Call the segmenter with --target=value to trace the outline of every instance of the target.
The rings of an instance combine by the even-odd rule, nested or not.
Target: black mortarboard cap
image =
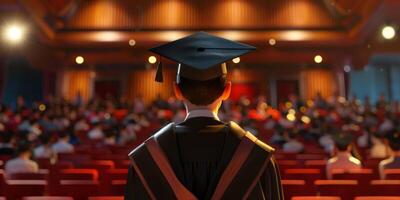
[[[189,79],[203,81],[218,77],[227,73],[226,66],[222,63],[245,54],[255,49],[255,47],[208,34],[205,32],[198,32],[191,35],[157,47],[150,49],[150,51],[179,63],[178,67],[177,80],[179,82],[179,75]],[[156,72],[156,81],[162,82],[162,72]],[[158,67],[158,71],[163,68]]]

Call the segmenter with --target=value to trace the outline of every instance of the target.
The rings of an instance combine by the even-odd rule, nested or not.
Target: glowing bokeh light
[[[151,56],[148,58],[148,62],[151,64],[153,64],[157,62],[157,58],[155,56]]]
[[[268,41],[271,46],[274,46],[276,44],[276,40],[272,38],[270,39],[268,40],[270,41]]]
[[[395,37],[396,33],[395,29],[393,28],[395,27],[389,26],[385,26],[384,28],[383,26],[381,33],[383,37],[384,38],[388,40],[393,39]]]
[[[323,60],[322,56],[318,55],[317,54],[314,58],[315,63],[321,63]]]
[[[83,64],[84,62],[84,58],[82,56],[78,56],[75,58],[75,62],[78,64]]]
[[[234,64],[235,62],[236,64],[240,62],[240,57],[236,57],[238,58],[235,58],[232,60]]]
[[[24,39],[25,31],[23,26],[15,24],[14,24],[6,27],[4,31],[4,38],[8,41],[12,43],[17,43],[23,40]]]

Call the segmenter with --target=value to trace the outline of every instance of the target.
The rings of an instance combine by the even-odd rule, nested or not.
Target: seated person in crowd
[[[97,121],[93,121],[92,124],[93,128],[88,132],[88,138],[95,140],[104,138],[104,132],[103,132],[101,123],[96,120]]]
[[[13,156],[15,152],[14,145],[14,139],[13,134],[11,131],[7,131],[3,132],[4,131],[0,132],[0,156]]]
[[[349,170],[350,169],[360,169],[361,167],[361,161],[356,158],[352,156],[351,151],[352,153],[352,141],[353,137],[349,134],[345,134],[341,133],[342,134],[335,135],[333,138],[335,142],[335,147],[336,155],[328,160],[326,167],[327,177],[328,179],[332,179],[332,172],[337,169]]]
[[[108,146],[112,146],[116,145],[116,138],[118,130],[118,127],[110,127],[106,129],[105,128],[104,134],[105,132],[105,136],[103,140],[103,145]]]
[[[285,133],[287,133],[288,141],[284,144],[283,145],[283,152],[288,153],[301,153],[304,149],[304,145],[300,142],[298,141],[297,136],[298,138],[298,133],[294,130],[289,130],[289,131]]]
[[[73,153],[74,151],[74,147],[73,145],[69,143],[69,138],[70,140],[68,133],[64,132],[62,132],[59,136],[59,138],[57,142],[52,145],[52,149],[57,153]]]
[[[380,162],[379,166],[379,170],[381,179],[385,179],[384,169],[400,169],[400,132],[399,130],[395,130],[388,133],[386,142],[387,144],[390,149],[390,157],[387,159]]]
[[[35,148],[33,152],[35,158],[44,159],[50,159],[51,163],[55,163],[57,155],[57,153],[52,149],[51,144],[51,136],[46,134],[42,134],[39,138],[40,138],[41,144],[37,147]]]
[[[5,169],[6,177],[10,177],[10,175],[17,173],[37,173],[39,169],[38,164],[32,160],[30,159],[31,155],[31,148],[30,143],[26,142],[20,142],[22,143],[18,145],[17,152],[17,157],[6,162]]]
[[[371,140],[372,146],[370,150],[370,158],[386,158],[389,156],[388,153],[388,149],[384,142],[384,137],[380,134],[375,134],[375,135],[371,137]]]

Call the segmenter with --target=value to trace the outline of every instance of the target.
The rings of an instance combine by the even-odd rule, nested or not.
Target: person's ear
[[[232,84],[230,81],[227,81],[225,85],[224,91],[221,97],[222,97],[222,100],[227,100],[230,96],[231,92],[231,88]]]
[[[173,87],[175,95],[178,100],[183,100],[183,96],[181,91],[179,87],[176,82],[173,82]]]

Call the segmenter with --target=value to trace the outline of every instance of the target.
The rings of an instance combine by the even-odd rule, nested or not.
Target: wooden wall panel
[[[305,69],[300,72],[300,86],[301,96],[306,99],[310,99],[314,97],[318,93],[322,93],[320,94],[324,97],[329,97],[333,95],[335,90],[336,90],[336,84],[333,72],[329,69]]]
[[[140,30],[171,29],[177,30],[198,29],[257,29],[280,28],[285,29],[289,28],[293,29],[322,28],[337,28],[338,24],[319,0],[251,0],[223,0],[219,1],[211,0],[147,0],[129,1],[107,0],[93,0],[91,1],[83,1],[81,6],[76,15],[72,17],[70,21],[66,23],[66,29],[117,29]]]
[[[91,98],[92,94],[93,84],[93,72],[92,72],[88,70],[68,70],[70,71],[65,71],[63,74],[63,88],[64,92],[63,93],[64,97],[70,100],[74,99],[79,92],[85,101],[86,101]]]
[[[133,99],[138,96],[141,96],[146,103],[149,103],[156,99],[159,95],[163,98],[167,98],[173,96],[173,92],[172,83],[173,85],[175,71],[171,69],[167,69],[166,70],[164,66],[164,83],[158,83],[154,81],[156,70],[154,69],[146,70],[142,70],[132,71],[128,77],[127,96],[129,99]]]

